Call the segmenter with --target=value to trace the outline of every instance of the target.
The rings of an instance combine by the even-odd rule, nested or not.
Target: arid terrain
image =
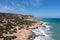
[[[37,28],[42,27],[42,25],[43,23],[36,21],[35,22],[36,19],[37,18],[31,15],[23,15],[19,14],[21,15],[17,14],[5,13],[0,13],[0,40],[13,40],[11,39],[18,40],[33,40],[35,37],[36,35],[30,30]],[[45,27],[44,25],[43,27]]]

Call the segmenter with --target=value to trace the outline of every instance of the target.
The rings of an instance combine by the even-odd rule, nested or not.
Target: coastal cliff
[[[42,25],[43,23],[42,22],[34,21],[35,19],[36,21],[36,17],[35,17],[31,15],[23,15],[19,14],[21,15],[17,14],[5,13],[0,13],[0,40],[13,40],[11,39],[18,40],[33,40],[35,37],[36,36],[34,32],[30,31],[33,29],[39,28],[42,27],[46,27]],[[43,34],[42,36],[44,36]]]

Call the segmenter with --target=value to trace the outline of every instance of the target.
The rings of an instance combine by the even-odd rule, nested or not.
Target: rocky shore
[[[19,14],[21,15],[17,14],[5,13],[0,13],[0,40],[32,40],[37,36],[39,36],[35,34],[32,30],[38,28],[44,27],[45,29],[45,26],[41,24],[43,24],[44,23],[37,21],[33,21],[36,20],[36,17],[35,17],[31,15],[23,15]],[[41,34],[41,36],[46,36],[42,34]]]

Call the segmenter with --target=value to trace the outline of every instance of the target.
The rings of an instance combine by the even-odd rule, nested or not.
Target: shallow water
[[[50,27],[50,29],[52,33],[52,38],[55,40],[60,40],[60,18],[43,18],[38,20],[41,21],[48,23],[47,25],[51,26]]]
[[[40,35],[42,33],[46,35],[45,37],[39,36],[34,38],[36,39],[33,40],[60,40],[60,19],[58,18],[42,18],[37,21],[40,21],[44,23],[43,25],[47,26],[45,27],[47,28],[40,28],[32,30],[36,35]]]

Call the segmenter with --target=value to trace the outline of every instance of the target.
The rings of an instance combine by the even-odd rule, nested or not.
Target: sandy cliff
[[[30,30],[37,28],[42,27],[42,25],[43,23],[35,21],[31,21],[31,19],[35,20],[35,17],[30,15],[20,15],[16,14],[4,13],[0,13],[0,40],[13,40],[11,39],[18,40],[33,40],[35,37],[36,35]],[[28,19],[30,20],[27,20]]]

